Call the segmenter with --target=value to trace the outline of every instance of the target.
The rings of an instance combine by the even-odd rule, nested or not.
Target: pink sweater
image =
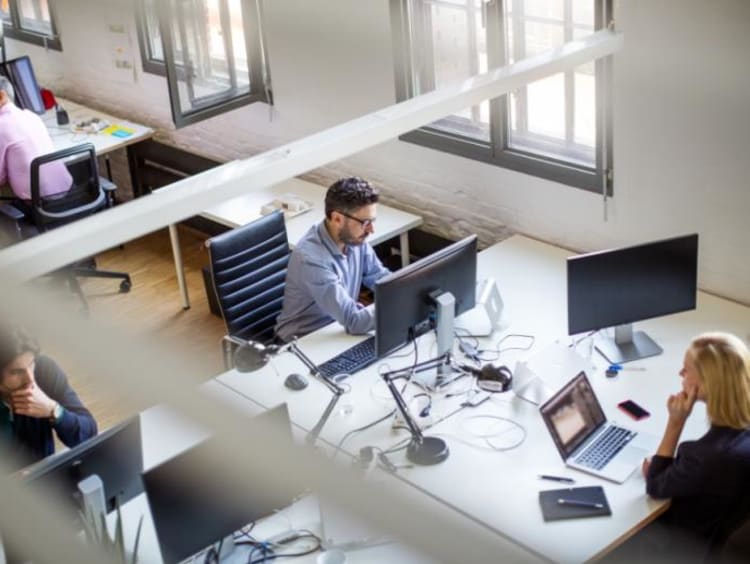
[[[9,101],[0,108],[0,185],[9,183],[17,198],[24,200],[31,200],[30,175],[30,167],[32,159],[55,150],[51,139],[43,122],[39,116],[28,110],[21,110]],[[42,165],[40,169],[41,195],[45,196],[65,192],[70,188],[72,179],[62,160]]]

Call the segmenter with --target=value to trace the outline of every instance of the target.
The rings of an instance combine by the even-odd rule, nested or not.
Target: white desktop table
[[[292,178],[278,184],[259,190],[251,190],[246,194],[219,204],[205,211],[200,215],[233,229],[247,224],[261,217],[261,207],[286,194],[291,194],[311,203],[311,209],[285,220],[289,243],[293,247],[311,227],[323,219],[325,212],[324,201],[327,188],[311,182],[296,178]],[[422,217],[379,203],[375,230],[368,240],[372,246],[399,235],[401,259],[403,267],[409,263],[409,248],[408,231],[422,224]],[[185,309],[190,307],[189,297],[186,288],[179,245],[176,232],[170,232],[177,273]]]
[[[130,146],[153,136],[154,130],[146,126],[115,117],[100,111],[89,108],[83,105],[66,99],[58,98],[58,104],[68,112],[69,123],[65,125],[57,125],[55,109],[48,110],[42,117],[56,149],[68,148],[83,143],[92,143],[98,155],[104,155],[112,151]],[[74,130],[75,125],[83,121],[90,120],[96,118],[111,125],[118,125],[130,129],[133,133],[124,137],[119,137],[101,132],[95,133]]]
[[[448,459],[437,466],[399,470],[400,478],[460,511],[543,558],[561,562],[584,562],[602,555],[657,517],[667,506],[665,502],[648,498],[639,469],[622,485],[566,469],[538,413],[538,407],[510,393],[497,394],[479,408],[467,408],[431,428],[427,433],[444,437],[452,453]],[[515,360],[526,359],[529,367],[552,388],[557,388],[585,368],[608,418],[623,420],[616,403],[633,398],[653,415],[639,422],[625,421],[632,427],[661,437],[667,419],[666,402],[668,395],[680,390],[679,372],[684,351],[692,337],[704,331],[720,329],[745,336],[750,326],[750,308],[700,292],[696,310],[636,324],[665,348],[662,355],[635,362],[614,379],[603,375],[608,362],[596,353],[587,359],[571,351],[567,334],[565,258],[573,253],[521,236],[514,236],[479,253],[478,278],[494,277],[506,306],[509,328],[482,341],[481,348],[495,348],[500,338],[508,333],[533,335],[536,340],[530,352],[504,351],[497,362],[515,368]],[[316,380],[302,393],[285,390],[282,379],[290,372],[304,372],[304,366],[289,353],[275,358],[270,365],[252,375],[229,371],[217,379],[268,408],[286,400],[293,422],[309,430],[315,425],[330,397],[330,392]],[[379,364],[350,378],[351,392],[344,395],[320,437],[335,445],[347,432],[383,416],[394,408],[394,403],[378,375]],[[538,491],[562,487],[558,483],[539,480],[538,475],[544,473],[574,477],[577,486],[602,485],[612,508],[612,516],[544,523],[538,501]],[[298,341],[301,348],[315,362],[322,362],[359,340],[345,334],[340,325],[332,324]],[[493,451],[475,437],[478,432],[502,422],[477,415],[508,418],[524,426],[526,438],[516,449]],[[343,448],[352,453],[365,444],[388,448],[409,435],[391,429],[388,421],[350,438]],[[704,406],[698,403],[681,439],[699,438],[707,429]],[[433,398],[433,416],[439,418],[454,409],[462,397],[442,398]],[[434,354],[434,336],[426,335],[419,342],[419,361]],[[414,359],[407,348],[402,358],[387,358],[388,370],[411,365]],[[513,442],[519,431],[510,429],[501,447]],[[406,462],[402,452],[392,456],[396,464]],[[444,393],[457,392],[467,385],[459,383]],[[518,340],[501,344],[501,348],[523,344]]]
[[[208,436],[205,430],[190,419],[165,406],[154,406],[141,413],[141,427],[144,470],[148,470],[193,446]],[[272,517],[259,521],[253,530],[254,537],[262,539],[293,529],[307,529],[321,535],[321,517],[316,496],[308,495]],[[142,515],[144,522],[139,545],[139,562],[157,563],[161,561],[158,541],[145,494],[141,494],[123,506],[124,534],[126,546],[133,546],[138,521]],[[374,546],[346,551],[346,561],[350,563],[395,562],[410,564],[436,564],[434,559],[394,539],[394,541]],[[201,391],[249,415],[255,415],[264,411],[264,407],[254,401],[250,400],[218,381],[212,380],[201,386]],[[389,491],[403,491],[404,495],[429,508],[434,507],[436,511],[445,510],[441,503],[393,478],[387,474],[382,474],[379,479],[392,481]],[[471,527],[476,534],[488,535],[482,526],[456,513],[453,518],[464,527]],[[532,556],[517,548],[508,546],[514,562],[528,562]],[[240,549],[229,557],[228,563],[247,561],[247,549]],[[321,553],[317,552],[294,560],[303,564],[313,564]],[[304,435],[304,429],[293,428],[295,438],[301,445]],[[114,514],[109,514],[110,533],[114,532]]]

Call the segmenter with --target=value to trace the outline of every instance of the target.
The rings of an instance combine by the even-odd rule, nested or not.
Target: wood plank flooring
[[[161,230],[127,243],[121,248],[112,249],[97,256],[97,266],[102,269],[124,271],[130,273],[133,284],[130,293],[119,294],[119,280],[107,279],[86,279],[81,284],[89,303],[91,320],[103,319],[136,328],[139,333],[178,340],[194,365],[198,366],[207,379],[223,371],[220,353],[220,341],[225,332],[222,319],[210,313],[204,289],[201,268],[208,263],[208,255],[203,246],[206,237],[188,228],[180,227],[180,237],[191,308],[183,311],[167,229]],[[107,390],[106,384],[94,375],[87,373],[74,358],[48,344],[43,343],[46,352],[56,359],[67,374],[74,388],[95,417],[102,431],[133,413],[133,408],[125,404]]]

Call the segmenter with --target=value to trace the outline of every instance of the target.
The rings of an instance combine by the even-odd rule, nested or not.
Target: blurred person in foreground
[[[52,359],[41,354],[37,342],[21,327],[9,327],[2,325],[0,329],[0,412],[0,440],[6,453],[12,454],[12,460],[6,460],[6,466],[13,470],[32,463],[54,453],[55,448],[53,432],[66,447],[73,447],[97,434],[97,426],[93,416],[70,385],[64,372]]]

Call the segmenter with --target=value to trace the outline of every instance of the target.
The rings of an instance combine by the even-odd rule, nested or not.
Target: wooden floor
[[[183,310],[167,230],[161,230],[125,244],[123,249],[112,249],[96,257],[98,268],[129,272],[133,286],[129,293],[119,294],[119,281],[110,279],[88,279],[81,283],[89,304],[91,320],[104,319],[138,328],[139,334],[151,334],[179,340],[185,353],[192,356],[191,360],[209,378],[223,370],[220,353],[220,341],[225,332],[223,321],[210,313],[203,284],[201,269],[209,260],[203,245],[205,237],[187,228],[180,228],[180,238],[191,305],[191,309]],[[108,391],[106,385],[95,375],[85,373],[74,358],[47,345],[44,350],[59,362],[67,374],[75,390],[94,415],[102,431],[132,414],[132,409]]]

